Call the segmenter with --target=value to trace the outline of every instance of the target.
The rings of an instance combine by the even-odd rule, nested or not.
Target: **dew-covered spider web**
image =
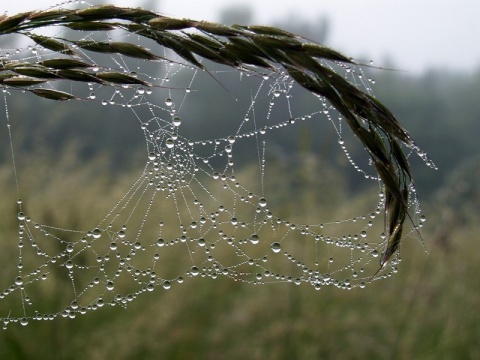
[[[18,194],[16,206],[17,238],[8,240],[8,246],[16,249],[17,257],[8,264],[11,276],[1,278],[0,301],[4,328],[13,321],[25,325],[32,321],[53,319],[60,316],[73,318],[104,306],[126,306],[140,296],[153,291],[173,291],[178,286],[195,286],[195,278],[226,278],[254,285],[280,283],[312,287],[317,290],[330,285],[342,289],[363,288],[373,280],[389,277],[396,272],[400,260],[399,251],[374,277],[387,244],[384,213],[386,198],[384,187],[368,154],[353,135],[344,119],[326,98],[301,87],[286,69],[279,66],[270,69],[239,63],[234,66],[221,65],[196,57],[205,70],[185,60],[184,56],[120,26],[102,31],[76,30],[62,25],[29,29],[17,47],[0,49],[4,110],[1,131],[8,134],[11,172]],[[34,98],[56,106],[79,101],[83,107],[96,107],[101,122],[111,108],[122,110],[122,121],[133,122],[144,140],[143,171],[131,174],[131,182],[103,216],[89,223],[70,228],[40,220],[35,212],[29,212],[29,198],[24,196],[24,181],[18,168],[21,161],[15,140],[15,125],[21,121],[11,103],[20,96],[27,103]],[[336,219],[324,211],[316,213],[311,205],[307,210],[300,207],[286,212],[282,206],[296,195],[283,194],[282,182],[292,178],[288,167],[279,167],[283,162],[302,163],[314,180],[320,183],[330,174],[317,163],[308,164],[314,153],[317,158],[328,156],[341,157],[363,192],[372,194],[369,209],[352,207]],[[360,66],[321,59],[322,64],[368,94],[372,94],[372,81]],[[282,140],[296,135],[302,142],[301,131],[307,134],[313,149],[332,138],[328,152],[315,151],[289,156],[282,147]],[[423,221],[414,188],[411,182],[408,188],[410,224],[402,236],[419,237],[418,229]],[[157,58],[143,58],[127,51],[95,51],[92,47],[120,43],[140,45]],[[34,36],[45,36],[69,40],[70,54],[42,45],[42,39]],[[334,213],[336,203],[328,204],[333,187],[324,194],[307,194],[309,201]],[[59,285],[63,295],[54,302],[55,308],[39,307],[38,303]],[[178,37],[199,32],[194,29],[172,30]],[[77,66],[54,63],[65,58],[78,60]],[[227,114],[216,114],[220,106],[230,109]],[[221,38],[209,35],[211,41],[221,43]],[[89,192],[88,187],[71,191]],[[120,72],[129,78],[115,78]],[[47,80],[34,82],[31,77]]]

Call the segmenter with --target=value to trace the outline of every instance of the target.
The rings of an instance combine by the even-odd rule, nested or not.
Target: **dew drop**
[[[99,228],[95,228],[92,233],[92,236],[96,239],[100,238],[101,234],[101,230]]]
[[[281,251],[281,247],[280,243],[276,242],[275,242],[271,244],[271,250],[275,253],[279,253]]]
[[[165,104],[170,107],[171,106],[173,105],[173,102],[171,98],[168,98],[165,100]]]
[[[114,288],[114,283],[112,281],[108,281],[106,285],[107,290],[112,291]]]
[[[19,286],[22,285],[23,285],[23,280],[21,276],[17,276],[19,277],[16,277],[15,282],[15,284]]]
[[[24,326],[28,325],[28,319],[24,317],[24,318],[21,319],[20,322],[21,325]]]
[[[170,149],[174,147],[174,140],[171,138],[170,138],[166,140],[166,144],[167,148],[171,148]]]
[[[173,124],[175,127],[179,127],[181,124],[181,119],[177,116],[178,117],[174,117],[173,120]]]
[[[170,281],[164,281],[163,286],[163,288],[167,290],[171,288],[171,284]]]
[[[250,242],[255,245],[259,243],[259,238],[257,234],[253,234],[250,238]]]
[[[260,198],[258,203],[260,207],[265,207],[267,205],[267,201],[266,200],[263,196],[262,198]]]

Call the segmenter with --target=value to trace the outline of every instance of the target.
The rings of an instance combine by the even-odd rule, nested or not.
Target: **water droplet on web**
[[[378,257],[379,254],[377,250],[374,249],[371,253],[373,257]]]
[[[166,140],[166,147],[171,149],[172,148],[174,147],[175,141],[171,138],[170,138]]]
[[[21,319],[20,323],[23,327],[24,326],[28,325],[28,319],[24,317],[24,318]]]
[[[259,238],[257,234],[253,234],[250,238],[250,242],[255,245],[259,243]]]
[[[95,228],[92,232],[92,236],[96,239],[100,238],[101,234],[101,230],[99,228]]]
[[[163,286],[163,288],[167,290],[171,288],[171,284],[170,281],[164,281]]]
[[[171,98],[168,98],[165,100],[165,104],[170,107],[171,106],[173,105],[173,102]]]
[[[21,276],[17,276],[19,277],[16,277],[15,282],[15,284],[19,286],[23,284],[23,278]]]
[[[112,281],[108,281],[106,285],[107,290],[112,291],[114,288],[114,283]]]
[[[280,243],[276,242],[275,242],[271,244],[271,250],[275,253],[279,253],[281,251],[281,247]]]
[[[258,205],[261,207],[266,207],[267,203],[266,199],[263,197],[259,199]]]
[[[181,121],[180,117],[177,116],[173,118],[173,124],[175,127],[179,127],[181,125]]]
[[[25,220],[25,214],[23,212],[19,212],[17,216],[18,220],[22,221]]]

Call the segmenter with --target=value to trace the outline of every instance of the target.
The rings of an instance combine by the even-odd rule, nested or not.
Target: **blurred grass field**
[[[243,284],[221,276],[215,280],[208,278],[187,278],[182,286],[175,284],[168,291],[158,287],[153,293],[143,294],[124,309],[106,306],[73,319],[58,318],[52,321],[32,321],[26,328],[12,323],[7,329],[0,332],[0,359],[323,359],[480,359],[480,315],[477,310],[480,304],[480,294],[477,277],[480,270],[480,254],[478,212],[478,185],[472,184],[473,195],[461,198],[462,187],[457,178],[453,177],[433,200],[422,205],[427,221],[422,231],[428,253],[416,238],[407,238],[402,242],[399,272],[389,279],[374,282],[364,289],[342,290],[327,286],[316,292],[311,286],[281,283],[261,285]],[[29,198],[29,211],[33,211],[46,221],[60,222],[70,229],[103,215],[115,200],[124,193],[132,176],[119,177],[99,172],[105,159],[94,160],[89,167],[76,166],[73,159],[56,164],[56,169],[63,169],[62,176],[51,176],[41,168],[48,165],[48,161],[38,162],[22,175],[25,195]],[[16,245],[15,196],[9,166],[0,170],[1,214],[0,223],[1,263],[4,283],[9,283],[14,276],[18,252]],[[322,212],[349,213],[349,206],[361,207],[369,197],[360,193],[357,198],[335,202],[331,199],[328,207],[320,207]],[[45,307],[62,299],[62,287],[58,286],[45,295]],[[307,193],[297,198],[296,206],[314,207]],[[29,192],[29,181],[42,186],[42,191]],[[469,173],[475,179],[478,163],[474,162]],[[464,214],[461,209],[470,209]]]

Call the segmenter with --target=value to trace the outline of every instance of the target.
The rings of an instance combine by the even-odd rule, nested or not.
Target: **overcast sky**
[[[393,59],[397,68],[416,73],[432,68],[472,71],[480,68],[480,48],[479,44],[480,26],[480,0],[474,0],[284,0],[169,0],[149,1],[156,4],[157,10],[169,16],[194,18],[200,20],[218,20],[218,16],[222,9],[230,6],[249,5],[254,11],[254,22],[260,24],[270,24],[276,21],[287,19],[294,14],[311,22],[324,16],[328,17],[330,21],[329,35],[327,41],[328,45],[353,57],[368,57],[374,60],[376,65],[381,65],[387,56]],[[0,13],[7,11],[10,15],[35,8],[44,8],[59,3],[59,0],[42,0],[36,1],[22,0],[12,1],[0,0]],[[146,1],[134,0],[110,0],[114,4],[133,7],[142,5]],[[90,3],[97,4],[97,0],[91,0]]]

